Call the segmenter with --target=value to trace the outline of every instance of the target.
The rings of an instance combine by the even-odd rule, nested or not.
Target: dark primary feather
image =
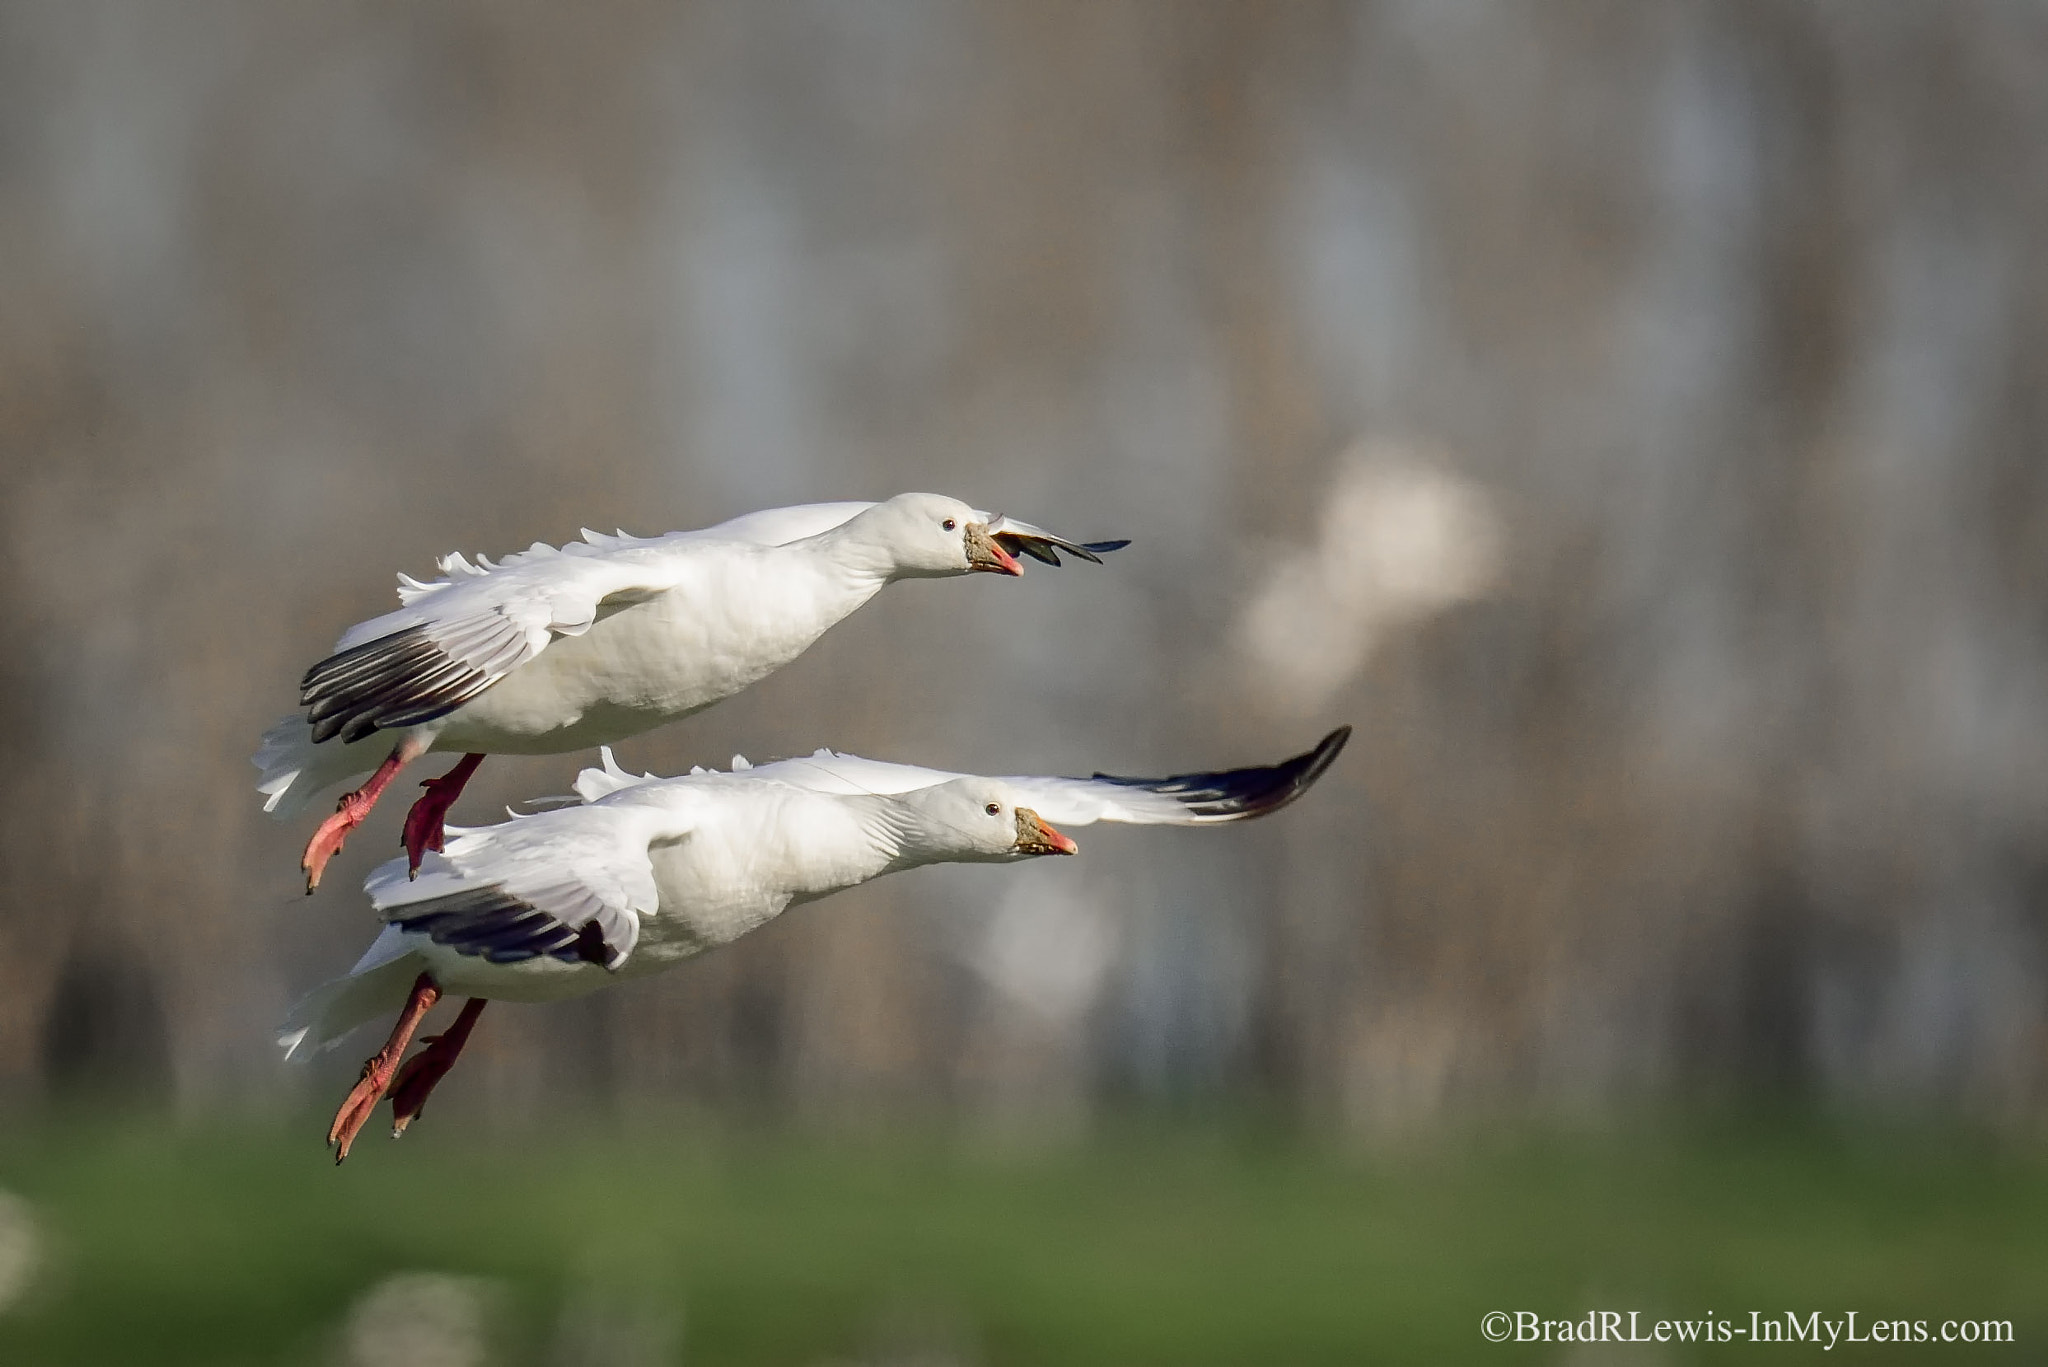
[[[1126,777],[1096,773],[1093,780],[1142,789],[1173,798],[1197,815],[1241,819],[1260,816],[1284,807],[1305,793],[1329,767],[1348,740],[1352,728],[1346,724],[1326,735],[1312,750],[1270,766],[1180,775],[1159,779]]]
[[[1058,538],[1037,536],[1006,531],[996,533],[993,539],[1012,555],[1023,554],[1043,563],[1057,567],[1062,563],[1057,552],[1061,549],[1094,563],[1100,563],[1099,555],[1120,549],[1130,544],[1128,539],[1088,543],[1073,543]]]
[[[546,911],[502,889],[488,886],[397,908],[386,919],[408,932],[428,934],[434,942],[495,963],[519,962],[546,954],[568,963],[588,962],[615,969],[626,957],[606,942],[602,929],[594,919],[574,929]]]
[[[347,744],[381,729],[414,725],[445,715],[482,691],[493,681],[489,673],[454,658],[427,636],[424,626],[413,626],[338,653],[312,666],[302,679],[301,698],[317,744],[338,735]]]

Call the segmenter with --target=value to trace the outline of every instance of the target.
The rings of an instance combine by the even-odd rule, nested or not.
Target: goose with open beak
[[[756,512],[710,528],[649,538],[592,534],[558,548],[540,544],[496,562],[445,556],[440,579],[425,583],[400,575],[399,610],[357,624],[301,679],[301,710],[270,729],[254,758],[267,811],[288,817],[323,791],[367,774],[311,837],[300,862],[310,894],[329,862],[403,768],[432,751],[461,756],[448,772],[427,781],[405,820],[403,838],[411,871],[444,842],[444,817],[487,754],[557,754],[612,743],[705,709],[791,662],[826,631],[897,579],[1021,573],[1017,554],[1057,566],[1061,550],[1092,561],[1126,542],[1075,543],[941,495],[911,493],[880,503],[815,504]]]

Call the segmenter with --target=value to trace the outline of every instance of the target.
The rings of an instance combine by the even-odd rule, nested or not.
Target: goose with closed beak
[[[910,493],[879,503],[812,504],[753,513],[710,528],[653,538],[596,535],[556,548],[541,544],[495,562],[445,556],[441,578],[427,584],[400,575],[400,609],[353,626],[301,682],[302,708],[267,731],[255,759],[266,810],[284,818],[339,783],[368,774],[316,831],[301,857],[308,892],[402,767],[433,750],[463,755],[446,774],[426,781],[403,826],[409,871],[444,843],[444,817],[486,754],[553,754],[617,741],[710,707],[788,663],[887,584],[905,578],[1021,573],[1017,555],[1058,566],[1061,550],[1090,562],[1128,542],[1076,543],[941,495]]]
[[[349,974],[318,989],[295,1009],[278,1039],[288,1056],[308,1045],[331,1045],[360,1024],[396,1008],[399,1021],[337,1113],[328,1135],[339,1163],[387,1090],[398,1135],[419,1114],[430,1091],[453,1064],[487,1001],[548,1002],[580,996],[625,979],[653,974],[748,933],[792,906],[901,870],[947,862],[1005,862],[1077,852],[1065,830],[1099,821],[1203,826],[1260,816],[1293,802],[1328,768],[1350,735],[1344,726],[1309,751],[1275,765],[1163,778],[977,777],[820,751],[810,756],[667,778],[628,775],[604,749],[602,767],[583,770],[576,785],[580,800],[485,828],[456,829],[444,852],[429,852],[415,879],[402,858],[377,869],[364,886],[385,927]],[[400,1065],[420,1018],[446,993],[468,997],[453,1025]]]

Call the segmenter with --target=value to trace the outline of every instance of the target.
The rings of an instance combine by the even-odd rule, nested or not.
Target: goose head
[[[895,577],[946,577],[982,571],[1020,576],[1021,570],[1015,558],[991,537],[988,515],[943,494],[906,493],[874,506],[848,525],[884,551]]]
[[[916,809],[919,841],[932,846],[929,852],[945,862],[1006,862],[1051,854],[1072,855],[1079,849],[1074,841],[1054,828],[1029,807],[1018,805],[1012,792],[999,781],[982,778],[962,778],[904,795],[904,801]]]

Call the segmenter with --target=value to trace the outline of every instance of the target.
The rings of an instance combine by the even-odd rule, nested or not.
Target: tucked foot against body
[[[408,999],[384,1047],[365,1062],[360,1079],[339,1108],[330,1127],[327,1143],[336,1149],[335,1164],[345,1161],[354,1140],[391,1083],[419,1022],[439,999],[442,992],[427,973],[421,973],[415,981]]]
[[[342,849],[348,834],[366,818],[383,791],[403,766],[418,755],[403,744],[396,747],[362,787],[344,795],[338,802],[336,812],[325,820],[311,839],[302,858],[302,869],[306,875],[306,890],[309,896],[317,888],[326,864]]]
[[[425,1038],[425,1048],[405,1062],[391,1086],[390,1093],[393,1110],[393,1138],[400,1137],[412,1121],[420,1115],[429,1094],[455,1063],[487,1000],[482,998],[470,998],[465,1003],[457,1019],[446,1032]]]
[[[444,820],[468,781],[485,757],[482,753],[469,753],[446,774],[420,783],[427,792],[414,803],[405,820],[402,839],[408,856],[409,874],[416,875],[426,851],[442,852],[444,844]]]

